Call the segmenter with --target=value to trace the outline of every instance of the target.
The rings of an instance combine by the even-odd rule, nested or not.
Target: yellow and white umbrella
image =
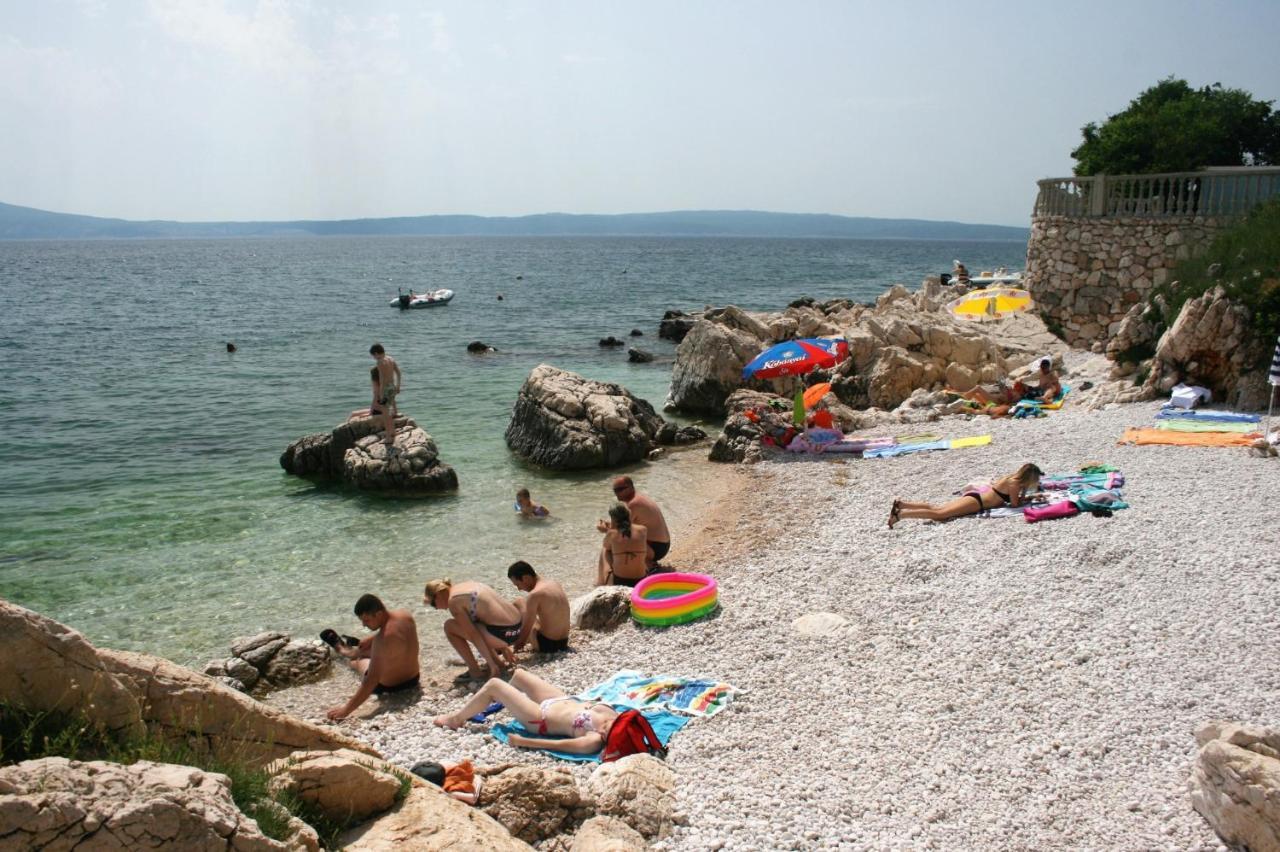
[[[979,320],[1000,318],[1029,309],[1033,303],[1030,294],[1026,290],[1004,287],[990,287],[970,292],[948,303],[947,308],[954,316],[965,319]]]

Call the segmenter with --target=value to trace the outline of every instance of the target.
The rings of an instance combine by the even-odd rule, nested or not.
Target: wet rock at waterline
[[[396,436],[394,446],[387,446],[383,441],[382,417],[355,418],[337,426],[330,432],[306,436],[291,444],[280,457],[280,465],[289,473],[321,481],[341,482],[362,491],[396,497],[422,497],[454,491],[458,486],[457,476],[452,467],[440,461],[435,441],[409,417],[401,415],[396,418]]]

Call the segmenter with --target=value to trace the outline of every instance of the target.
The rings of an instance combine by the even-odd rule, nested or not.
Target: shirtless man
[[[454,584],[448,579],[437,579],[425,583],[423,603],[436,609],[448,610],[452,617],[445,621],[444,631],[450,644],[463,660],[470,680],[483,680],[486,676],[472,651],[473,645],[488,666],[489,676],[496,676],[506,668],[499,660],[514,667],[516,662],[511,645],[518,638],[522,625],[521,613],[515,605],[501,598],[496,591],[482,583],[471,581]]]
[[[354,612],[365,628],[375,632],[353,647],[335,642],[335,650],[348,659],[350,666],[361,675],[361,683],[356,693],[343,705],[328,709],[326,716],[332,720],[341,720],[358,708],[369,696],[414,689],[419,686],[419,645],[416,624],[411,614],[405,610],[388,611],[381,600],[372,594],[364,594],[356,601]]]
[[[647,495],[637,491],[631,477],[619,476],[613,482],[613,491],[617,499],[625,503],[630,511],[632,523],[644,527],[647,532],[647,567],[653,569],[669,552],[671,540],[670,533],[661,510],[653,499]],[[606,532],[608,526],[601,523],[596,526],[601,533]],[[605,558],[602,550],[601,561]]]
[[[527,597],[517,598],[512,602],[521,613],[522,619],[520,632],[514,644],[514,649],[519,650],[528,644],[531,633],[536,640],[537,650],[542,653],[551,653],[568,649],[570,622],[570,605],[566,593],[560,583],[539,576],[527,562],[517,561],[508,568],[508,577],[518,590],[528,593]]]
[[[384,442],[387,447],[394,446],[395,432],[395,418],[398,413],[397,397],[402,388],[402,378],[400,369],[394,359],[386,355],[383,344],[374,342],[369,351],[377,363],[380,391],[381,395],[377,402],[383,411],[385,436]]]
[[[1052,369],[1052,361],[1048,358],[1044,358],[1039,362],[1038,387],[1030,386],[1020,383],[1016,386],[1021,392],[1021,398],[1038,399],[1047,402],[1052,402],[1061,393],[1061,384],[1059,379]]]

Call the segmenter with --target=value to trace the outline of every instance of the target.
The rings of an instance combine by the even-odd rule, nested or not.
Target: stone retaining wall
[[[1034,297],[1036,308],[1049,323],[1060,326],[1066,342],[1079,347],[1104,341],[1116,332],[1125,313],[1138,301],[1145,300],[1154,287],[1166,282],[1178,262],[1204,252],[1218,231],[1237,221],[1233,218],[1180,217],[1157,218],[1100,218],[1041,215],[1033,216],[1024,285]]]

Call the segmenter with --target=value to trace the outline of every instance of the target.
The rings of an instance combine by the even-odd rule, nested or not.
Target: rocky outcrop
[[[612,348],[625,346],[626,342],[611,335],[600,339],[598,345],[605,348]]]
[[[1280,729],[1268,728],[1223,722],[1211,722],[1197,732],[1196,739],[1201,748],[1190,782],[1192,806],[1203,816],[1226,843],[1257,852],[1280,850]]]
[[[593,381],[543,363],[534,369],[520,390],[506,433],[507,444],[513,451],[532,462],[552,469],[565,470],[611,467],[644,460],[658,444],[686,442],[699,439],[697,435],[669,424],[644,400],[636,397],[620,385]]]
[[[492,352],[498,352],[497,348],[477,340],[468,344],[466,348],[469,353],[476,354],[484,354]]]
[[[268,787],[274,795],[290,795],[304,802],[331,823],[345,825],[361,822],[391,809],[400,797],[402,788],[407,787],[408,774],[370,756],[345,749],[333,751],[298,752],[269,766],[272,777]]]
[[[190,850],[234,850],[238,852],[282,852],[288,847],[263,835],[256,822],[240,812],[233,801],[228,777],[182,766],[141,761],[128,766],[104,762],[78,762],[56,757],[30,761],[0,769],[0,845],[7,849],[98,850],[179,849]]]
[[[601,586],[571,601],[570,614],[571,625],[576,629],[600,632],[611,631],[630,618],[630,588],[615,586]]]
[[[514,838],[496,821],[478,809],[464,804],[436,787],[413,777],[408,796],[391,810],[374,820],[357,826],[339,835],[338,846],[352,852],[402,852],[406,850],[425,850],[429,852],[468,852],[475,849],[496,852],[530,852],[531,846]]]
[[[1146,386],[1152,395],[1165,394],[1179,382],[1207,387],[1213,392],[1215,400],[1241,410],[1266,409],[1270,387],[1267,383],[1264,361],[1268,347],[1251,332],[1251,316],[1248,309],[1231,301],[1220,286],[1197,298],[1190,299],[1184,304],[1177,318],[1158,342]]]
[[[142,654],[93,648],[79,633],[28,610],[0,600],[0,634],[16,652],[0,656],[0,699],[35,711],[77,713],[89,724],[127,736],[145,731],[191,745],[200,744],[216,752],[226,749],[243,761],[263,763],[296,750],[370,749],[332,730],[295,719],[193,671],[163,659]],[[54,677],[65,677],[62,688],[55,685]]]
[[[594,800],[594,810],[597,815],[618,817],[646,838],[661,838],[669,834],[673,824],[675,775],[663,762],[647,754],[637,754],[625,757],[615,762],[601,764],[592,774],[587,784],[587,791]]]
[[[641,852],[649,847],[643,836],[625,822],[615,817],[605,816],[595,816],[583,823],[573,837],[569,852]]]
[[[502,825],[516,838],[531,843],[554,837],[583,816],[583,797],[572,774],[567,769],[549,769],[531,766],[513,766],[485,776],[479,807]]]
[[[440,460],[434,440],[409,417],[399,415],[396,419],[397,430],[394,447],[387,447],[382,440],[382,417],[355,418],[339,425],[330,432],[310,435],[291,443],[279,459],[282,468],[292,474],[321,481],[341,482],[360,490],[398,497],[420,497],[455,491],[458,484],[455,471]]]
[[[255,690],[262,691],[294,685],[318,679],[329,672],[331,657],[328,647],[318,640],[296,640],[279,632],[265,632],[251,637],[245,637],[232,641],[230,657],[212,661],[205,666],[204,673],[235,689],[244,692]]]
[[[628,361],[634,363],[650,363],[654,361],[654,355],[645,350],[635,347],[631,347],[628,352]]]
[[[659,337],[680,343],[692,328],[698,319],[698,315],[690,314],[677,310],[668,310],[664,314],[659,326]]]

